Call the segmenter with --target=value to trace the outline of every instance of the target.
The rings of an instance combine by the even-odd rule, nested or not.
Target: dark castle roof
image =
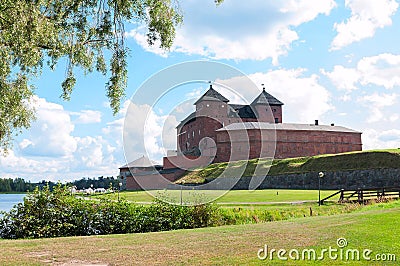
[[[264,88],[261,94],[250,104],[252,105],[261,104],[278,105],[283,105],[283,103],[270,94],[266,92]]]
[[[228,105],[232,108],[232,109],[229,115],[230,116],[244,118],[256,118],[256,116],[253,110],[250,105],[231,104]]]
[[[204,100],[213,101],[217,101],[228,102],[230,101],[215,90],[213,89],[211,83],[210,86],[209,90],[194,103],[195,105],[199,102]]]
[[[143,155],[143,156],[135,160],[124,165],[120,167],[120,169],[125,168],[143,168],[156,167],[161,166],[156,162],[151,160]]]

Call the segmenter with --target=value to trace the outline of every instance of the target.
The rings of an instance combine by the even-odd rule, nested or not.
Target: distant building
[[[126,189],[130,190],[135,189],[140,189],[140,186],[133,177],[134,174],[135,177],[146,176],[150,176],[155,173],[158,173],[158,171],[162,170],[162,166],[153,161],[149,160],[149,158],[142,156],[136,160],[124,165],[119,168],[121,177],[125,182]]]
[[[213,162],[223,162],[264,157],[285,158],[330,154],[362,150],[361,132],[340,126],[330,125],[319,125],[318,120],[311,124],[301,124],[283,123],[283,103],[268,93],[263,89],[250,105],[229,104],[229,100],[219,93],[210,85],[210,89],[194,103],[196,110],[181,121],[177,128],[177,151],[164,158],[162,166],[150,163],[151,172],[147,171],[145,166],[134,166],[134,162],[120,168],[121,174],[127,176],[127,189],[135,189],[129,180],[130,174],[129,168],[135,177],[150,178],[155,174],[161,174],[171,181],[176,180],[186,169],[204,165]]]

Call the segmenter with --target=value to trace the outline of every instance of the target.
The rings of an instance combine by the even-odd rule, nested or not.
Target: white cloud
[[[48,156],[52,157],[57,156],[64,156],[72,154],[76,150],[77,144],[76,140],[69,134],[74,130],[74,126],[71,121],[69,113],[63,109],[61,105],[49,102],[42,98],[35,96],[34,95],[32,101],[34,104],[36,109],[37,119],[32,125],[29,131],[27,138],[20,143],[20,147],[25,155],[42,156]]]
[[[100,111],[90,110],[83,110],[79,112],[71,112],[72,115],[78,115],[78,118],[73,122],[81,124],[100,123],[101,121],[101,113]]]
[[[73,157],[78,159],[76,163],[73,164],[74,168],[84,169],[86,170],[93,171],[93,169],[99,170],[103,169],[107,169],[109,164],[111,165],[115,165],[115,162],[113,154],[116,150],[116,148],[112,146],[101,136],[97,136],[93,137],[91,136],[87,136],[82,138],[77,138],[78,142],[78,147]],[[114,171],[118,168],[115,166]]]
[[[280,70],[272,71],[268,72],[265,76],[261,75],[250,75],[251,78],[260,82],[264,81],[267,85],[271,94],[274,95],[284,103],[284,114],[283,121],[291,121],[301,123],[313,122],[316,119],[321,119],[324,114],[334,108],[330,103],[330,92],[318,82],[319,77],[317,75],[313,74],[309,76],[305,75],[305,69],[291,69],[287,70],[283,69]]]
[[[360,60],[355,68],[347,68],[341,65],[336,65],[331,72],[326,71],[322,69],[321,73],[328,77],[335,86],[340,90],[344,90],[348,93],[359,88],[360,86],[373,85],[381,86],[387,89],[392,89],[397,86],[400,86],[400,55],[396,55],[387,53],[383,53],[375,56],[365,57]]]
[[[153,46],[149,46],[146,38],[146,34],[144,33],[145,29],[145,27],[141,26],[139,28],[133,29],[128,32],[125,33],[125,37],[128,38],[133,38],[144,50],[158,55],[166,58],[168,53],[165,50],[160,48],[160,43],[156,42]]]
[[[352,100],[352,97],[348,94],[346,94],[338,98],[340,99],[340,100],[344,102],[348,102]]]
[[[167,115],[158,115],[148,104],[140,105],[131,102],[128,108],[124,119],[123,120],[123,127],[121,127],[121,120],[119,120],[114,125],[117,131],[119,130],[123,130],[124,143],[123,144],[125,155],[127,161],[132,161],[143,155],[147,156],[151,159],[160,162],[161,158],[166,155],[168,149],[176,149],[176,132],[175,128],[178,123],[175,116],[171,114]]]
[[[363,132],[362,137],[364,145],[363,144],[363,149],[366,150],[375,149],[396,148],[400,148],[400,130],[396,129],[384,130],[369,129],[365,129]]]
[[[360,82],[362,85],[373,84],[384,87],[388,89],[391,89],[396,86],[400,86],[400,55],[395,55],[387,53],[386,53],[370,57],[366,57],[360,60],[357,65],[357,68],[360,73],[362,73]]]
[[[376,93],[374,93],[370,95],[366,95],[359,98],[358,101],[364,104],[366,108],[370,109],[370,115],[367,120],[368,123],[371,123],[381,121],[388,121],[388,119],[384,114],[383,109],[386,107],[392,106],[396,104],[397,103],[398,95],[394,93],[390,94],[386,94],[384,93],[380,94]]]
[[[21,177],[34,182],[44,180],[60,181],[71,180],[86,177],[92,177],[104,175],[118,175],[118,168],[122,162],[117,160],[115,155],[122,152],[102,136],[98,135],[79,137],[73,135],[75,128],[74,122],[70,115],[83,114],[88,116],[80,122],[85,122],[94,121],[93,117],[99,116],[85,110],[78,112],[70,112],[66,110],[60,105],[55,103],[49,102],[45,99],[34,96],[31,101],[35,106],[37,115],[37,119],[23,136],[22,140],[11,150],[9,155],[5,157],[0,157],[0,177]]]
[[[313,74],[308,76],[305,74],[306,70],[301,68],[297,69],[283,69],[275,70],[264,73],[259,73],[249,74],[248,77],[256,84],[260,84],[264,83],[266,87],[266,91],[274,96],[285,104],[283,107],[284,111],[283,118],[283,122],[310,123],[316,119],[320,119],[324,114],[333,108],[330,102],[330,94],[326,88],[319,84],[317,75]],[[256,96],[261,92],[261,86],[255,91],[254,86],[249,84],[247,77],[242,77],[238,78],[233,78],[229,80],[220,81],[220,82],[233,88],[240,88],[239,94],[249,103],[253,101]],[[231,103],[243,103],[238,102],[234,99],[229,98]]]
[[[345,90],[345,94],[339,97],[343,102],[354,100],[352,109],[368,114],[365,122],[379,124],[379,122],[394,122],[398,120],[398,116],[393,113],[395,104],[398,104],[398,92],[389,93],[381,92],[382,88],[389,90],[399,89],[400,83],[400,55],[396,55],[387,53],[383,53],[375,56],[365,57],[359,60],[354,68],[349,68],[339,65],[334,66],[331,72],[321,70],[321,73],[328,77],[338,90]],[[351,93],[358,89],[363,91],[363,95]]]
[[[357,69],[347,68],[344,67],[340,65],[335,65],[333,71],[331,72],[327,72],[323,69],[321,70],[322,74],[326,75],[339,90],[343,90],[350,91],[355,90],[357,89],[356,84],[359,81],[360,77],[360,73]]]
[[[226,1],[219,7],[215,8],[213,1],[186,1],[182,2],[185,20],[183,26],[177,30],[176,38],[171,51],[189,54],[196,54],[217,59],[227,59],[242,60],[246,59],[259,60],[270,58],[277,64],[279,56],[286,55],[292,43],[300,38],[293,28],[313,20],[320,14],[328,15],[336,5],[333,0],[301,0],[273,1],[257,0],[250,3],[243,1]],[[138,44],[148,51],[164,56],[163,52],[157,48],[149,48],[145,39],[145,33],[141,27],[127,33],[127,36],[134,38]]]
[[[376,30],[392,24],[392,20],[391,18],[396,12],[399,4],[394,0],[345,0],[345,6],[351,9],[351,17],[345,21],[340,23],[335,23],[334,27],[338,34],[336,35],[331,44],[331,50],[337,50],[360,40],[374,36]]]

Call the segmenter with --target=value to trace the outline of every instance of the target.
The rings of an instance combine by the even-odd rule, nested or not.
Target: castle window
[[[274,108],[273,111],[274,112],[278,111]]]
[[[193,130],[192,134],[193,138],[195,136],[195,132]]]
[[[200,128],[198,132],[199,134],[200,136]]]
[[[279,123],[279,118],[275,118],[275,123]]]

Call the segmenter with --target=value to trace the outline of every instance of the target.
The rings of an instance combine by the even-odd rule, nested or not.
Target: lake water
[[[23,201],[23,197],[24,198],[26,194],[0,194],[0,211],[8,211],[15,205]]]

